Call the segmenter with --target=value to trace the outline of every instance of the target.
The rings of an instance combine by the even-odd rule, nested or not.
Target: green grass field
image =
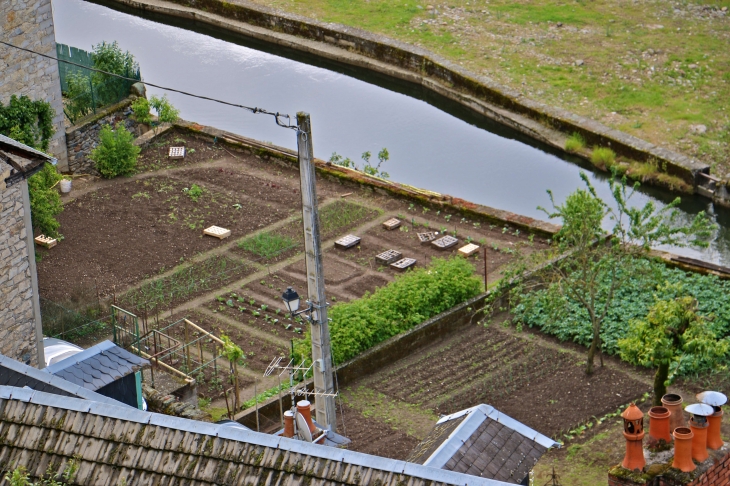
[[[408,0],[253,0],[259,3],[321,20],[358,27],[427,48],[468,68],[521,91],[528,97],[581,114],[663,146],[700,159],[711,165],[714,173],[723,176],[730,172],[730,48],[730,0],[699,0],[695,2],[662,0],[629,1],[622,0],[453,0],[446,3]]]

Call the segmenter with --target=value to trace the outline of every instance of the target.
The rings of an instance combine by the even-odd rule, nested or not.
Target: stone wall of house
[[[27,182],[23,180],[9,187],[5,187],[3,176],[0,180],[0,353],[32,366],[37,366],[39,359],[37,346],[36,311],[33,299],[33,281],[35,269],[34,248],[29,245],[29,236],[27,228],[29,206],[27,202]],[[0,167],[0,178],[4,169]]]
[[[67,170],[67,158],[62,97],[57,61],[5,46],[1,46],[0,55],[0,102],[7,103],[12,95],[26,95],[33,100],[43,100],[49,102],[55,111],[53,122],[56,130],[50,144],[50,150],[58,160],[58,168],[62,171]],[[0,40],[55,57],[56,47],[51,0],[1,0],[0,5]]]
[[[92,151],[99,144],[99,134],[102,128],[107,125],[115,126],[121,122],[129,130],[135,133],[137,124],[132,117],[133,112],[131,106],[134,98],[130,97],[81,120],[75,125],[66,130],[66,143],[68,155],[68,171],[72,173],[86,173],[98,175],[95,164],[89,157]]]

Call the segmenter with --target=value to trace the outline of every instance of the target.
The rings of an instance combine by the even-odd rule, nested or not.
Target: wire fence
[[[47,337],[56,338],[80,344],[87,344],[111,333],[112,331],[111,317],[108,311],[105,311],[99,303],[88,305],[80,309],[74,309],[41,297],[40,302],[43,334]]]
[[[127,97],[133,84],[141,80],[140,69],[131,70],[127,67],[124,72],[118,74],[124,78],[95,71],[93,65],[93,54],[86,51],[62,44],[57,44],[57,53],[61,86],[64,97],[64,113],[71,123],[91,114],[104,107],[115,103]]]

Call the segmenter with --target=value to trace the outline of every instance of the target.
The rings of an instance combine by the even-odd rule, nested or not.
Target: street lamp
[[[287,287],[286,291],[281,296],[285,306],[286,310],[293,316],[297,311],[299,307],[300,303],[300,298],[297,292],[291,287]]]

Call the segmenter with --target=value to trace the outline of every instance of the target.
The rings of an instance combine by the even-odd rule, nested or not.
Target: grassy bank
[[[726,49],[730,36],[730,0],[668,1],[658,0],[639,2],[612,0],[593,2],[582,0],[451,0],[447,3],[379,0],[253,0],[258,3],[324,21],[358,27],[427,48],[478,73],[520,90],[528,97],[584,115],[639,137],[702,160],[711,165],[714,173],[723,176],[730,172],[730,120],[726,101],[730,95],[730,52]]]

